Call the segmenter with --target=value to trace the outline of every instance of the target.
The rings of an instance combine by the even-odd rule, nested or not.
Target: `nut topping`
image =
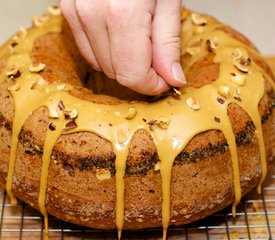
[[[33,64],[29,66],[29,71],[33,73],[38,73],[44,70],[46,65],[42,63],[37,63],[39,64]]]
[[[78,114],[78,113],[77,109],[65,109],[63,110],[65,118],[68,119],[73,119],[77,118]]]
[[[221,85],[218,89],[218,93],[223,97],[227,99],[230,97],[230,88],[227,86],[222,85],[222,87]]]
[[[187,99],[186,100],[186,105],[193,110],[198,110],[200,109],[200,105],[195,97],[191,97]]]
[[[55,131],[56,129],[56,127],[54,123],[52,121],[49,125],[49,129],[52,131]]]
[[[136,111],[135,107],[131,107],[128,109],[128,113],[125,115],[125,119],[130,120],[134,118],[135,118],[135,117],[137,114],[137,109]]]
[[[70,121],[65,124],[65,129],[62,130],[68,131],[73,129],[77,127],[77,123],[73,120]]]
[[[236,85],[240,86],[244,86],[246,80],[246,76],[242,74],[236,73],[231,73],[232,79],[231,77],[232,83],[233,81]]]
[[[48,8],[48,12],[52,15],[56,16],[61,15],[61,11],[59,7],[57,6],[49,6]]]
[[[170,119],[161,118],[159,119],[155,122],[156,126],[160,128],[161,129],[165,130],[168,129],[169,126],[171,121]]]
[[[59,113],[57,109],[51,108],[49,111],[49,117],[52,118],[59,118]]]
[[[240,97],[234,97],[235,100],[241,102],[242,101]]]
[[[62,100],[60,100],[58,104],[58,107],[62,112],[65,108],[65,106]]]
[[[206,41],[206,47],[209,53],[210,52],[214,52],[217,47],[217,45],[213,40],[209,39]]]
[[[8,88],[9,91],[19,91],[20,89],[20,85],[16,82],[15,84],[9,87]]]
[[[45,14],[41,16],[39,20],[43,23],[45,23],[49,21],[49,17],[48,14]]]
[[[249,58],[242,58],[240,59],[240,63],[244,66],[250,66],[252,61],[251,62],[251,58],[247,57]]]
[[[56,89],[60,91],[64,90],[66,86],[64,85],[66,84],[61,84],[57,85]]]
[[[11,78],[16,78],[20,77],[21,74],[20,71],[19,67],[15,66],[10,66],[12,67],[9,67],[6,73],[7,76]]]
[[[39,17],[33,16],[32,18],[32,22],[33,26],[38,27],[39,27],[43,25],[45,23],[38,18]]]
[[[219,97],[217,97],[217,101],[221,104],[224,104],[225,102],[225,100]]]
[[[98,180],[106,180],[111,178],[111,172],[107,169],[96,169],[96,176]]]
[[[19,28],[19,33],[18,31],[17,35],[19,38],[23,38],[27,36],[27,32],[26,28],[22,27]]]
[[[160,161],[158,161],[154,166],[154,171],[159,171],[160,169]]]
[[[249,70],[246,65],[244,65],[240,62],[239,61],[235,61],[234,64],[236,68],[240,71],[244,73],[248,73],[249,71]]]
[[[192,20],[195,25],[203,25],[201,26],[207,25],[207,21],[206,18],[205,18],[199,14],[195,13],[192,13],[191,16]]]
[[[155,129],[156,120],[150,120],[147,124],[149,125],[149,129],[152,131],[156,130]]]
[[[178,96],[178,97],[182,95],[180,90],[177,88],[171,88],[172,93],[176,96]]]
[[[214,116],[214,121],[218,123],[220,123],[221,120],[219,119],[221,118],[215,117]]]

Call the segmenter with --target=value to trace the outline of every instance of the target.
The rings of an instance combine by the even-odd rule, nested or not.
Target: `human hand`
[[[60,5],[62,12],[69,24],[81,53],[95,70],[104,72],[109,78],[116,79],[119,83],[140,93],[150,95],[156,95],[168,90],[170,86],[177,87],[181,86],[186,82],[184,74],[180,64],[180,16],[181,0],[76,0],[61,0]]]

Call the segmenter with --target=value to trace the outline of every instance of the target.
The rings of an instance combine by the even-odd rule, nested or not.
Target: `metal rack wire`
[[[236,219],[232,217],[230,207],[224,210],[195,223],[179,227],[171,227],[168,231],[168,240],[198,240],[221,239],[228,239],[230,240],[243,239],[275,239],[275,164],[271,170],[264,184],[262,194],[258,195],[255,190],[243,198],[237,209]],[[4,190],[0,189],[0,240],[43,240],[43,219],[39,213],[23,203],[16,206],[12,206]],[[91,240],[104,239],[109,240],[116,239],[117,234],[116,231],[106,231],[84,228],[58,220],[54,217],[50,217],[49,222],[49,235],[51,240]],[[145,229],[147,230],[127,231],[123,232],[123,239],[135,240],[133,239],[154,240],[162,239],[162,229]]]

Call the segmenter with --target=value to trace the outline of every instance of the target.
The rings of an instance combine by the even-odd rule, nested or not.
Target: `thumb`
[[[153,54],[152,59],[152,63],[153,67],[158,74],[166,81],[168,85],[176,87],[181,87],[186,81],[182,68],[180,64],[180,30],[181,22],[180,18],[181,0],[158,0],[156,5],[154,17],[153,21],[152,38]]]

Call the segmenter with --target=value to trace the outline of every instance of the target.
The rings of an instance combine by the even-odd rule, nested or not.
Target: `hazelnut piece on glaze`
[[[200,105],[196,97],[191,97],[187,99],[186,100],[186,105],[193,110],[198,110],[200,109]]]

